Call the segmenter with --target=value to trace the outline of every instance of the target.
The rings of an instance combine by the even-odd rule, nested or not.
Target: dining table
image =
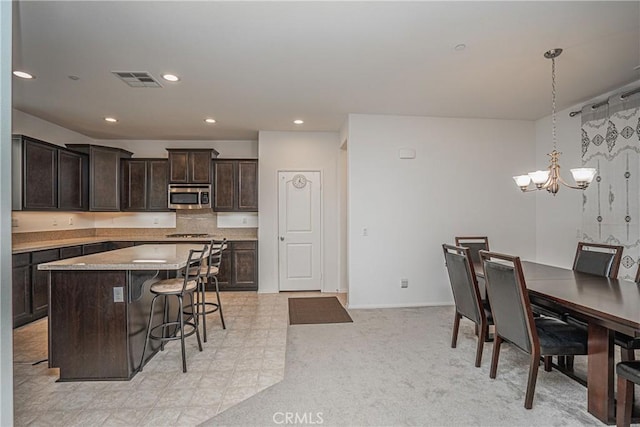
[[[588,326],[587,389],[587,411],[605,424],[615,424],[614,367],[614,337],[616,332],[640,338],[640,285],[634,282],[620,279],[614,279],[583,273],[568,269],[527,261],[522,261],[523,272],[531,303],[555,312],[563,313],[584,321]],[[476,276],[484,281],[482,264],[474,263]]]

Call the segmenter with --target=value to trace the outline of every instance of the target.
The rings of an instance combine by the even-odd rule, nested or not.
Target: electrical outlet
[[[366,237],[367,235],[368,237],[368,230],[365,226],[363,229],[362,227],[362,236]]]
[[[401,288],[408,288],[409,282],[407,278],[402,278],[401,281]]]
[[[246,217],[243,217],[242,220],[242,224],[245,224],[246,226],[247,222],[248,222]]]
[[[56,226],[58,225],[57,218],[53,218],[52,221],[52,226]]]
[[[114,302],[124,302],[124,288],[122,287],[114,287],[113,290],[113,296]]]
[[[153,220],[153,224],[159,224],[159,219],[158,217],[154,217]]]
[[[74,221],[73,223],[73,217],[69,217],[68,220],[68,225],[73,225]]]
[[[12,228],[18,228],[19,226],[19,222],[17,218],[12,218],[11,222]]]

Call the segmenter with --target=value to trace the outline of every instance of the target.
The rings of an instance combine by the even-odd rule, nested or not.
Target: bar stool
[[[150,286],[150,290],[154,295],[152,301],[144,347],[139,370],[142,373],[146,351],[150,339],[161,341],[161,350],[164,350],[165,341],[180,340],[181,344],[183,372],[187,373],[186,361],[185,338],[196,333],[199,350],[203,351],[199,330],[199,320],[195,309],[196,316],[192,313],[185,319],[185,314],[183,299],[186,294],[190,297],[190,307],[194,308],[194,293],[197,289],[200,281],[202,262],[209,248],[208,245],[204,245],[203,249],[199,250],[190,249],[183,277],[164,280],[159,281]],[[152,327],[153,314],[156,300],[159,296],[164,296],[163,322]],[[171,295],[177,297],[178,303],[178,318],[174,321],[168,321],[168,299]],[[175,334],[166,335],[166,330],[171,327],[177,327]],[[193,329],[185,333],[185,326],[189,326]],[[153,333],[161,328],[161,335]]]
[[[219,272],[223,251],[227,246],[227,239],[225,238],[222,240],[212,240],[210,246],[211,248],[206,265],[203,264],[200,268],[200,274],[198,284],[196,310],[197,316],[202,316],[202,322],[203,340],[207,343],[206,322],[206,315],[211,314],[215,312],[219,312],[222,328],[226,329],[222,310],[222,306],[220,298],[218,280],[217,276]],[[206,286],[212,284],[212,280],[215,286],[217,302],[207,302],[205,297],[206,293]]]

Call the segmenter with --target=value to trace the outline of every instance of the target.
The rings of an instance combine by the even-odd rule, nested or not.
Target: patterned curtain
[[[624,249],[619,278],[633,280],[640,261],[640,92],[621,100],[620,93],[609,98],[608,103],[594,109],[590,104],[582,109],[582,165],[598,168],[598,173],[593,183],[583,194],[582,240],[588,242],[623,245]]]

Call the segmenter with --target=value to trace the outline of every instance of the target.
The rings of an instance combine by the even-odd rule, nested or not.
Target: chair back
[[[211,275],[212,266],[219,269],[221,263],[223,250],[225,250],[227,246],[227,239],[225,238],[222,240],[211,240],[210,250],[207,262],[207,277]]]
[[[188,257],[186,267],[184,270],[184,279],[182,291],[184,293],[187,287],[188,282],[193,281],[199,281],[201,277],[201,270],[202,264],[209,250],[209,245],[205,243],[202,249],[190,249]]]
[[[573,266],[573,270],[603,277],[616,278],[618,273],[619,268],[622,257],[623,247],[618,245],[613,245],[579,242],[577,248]]]
[[[470,249],[472,263],[480,264],[480,260],[479,251],[484,250],[489,251],[488,237],[484,236],[476,237],[473,236],[469,237],[455,236],[455,246],[460,246],[465,247]]]
[[[468,248],[443,244],[443,248],[445,261],[453,294],[457,312],[467,318],[478,324],[484,323],[484,319],[485,315],[477,282],[473,265],[471,261],[470,249]]]
[[[539,342],[519,257],[512,256],[484,251],[479,251],[483,263],[486,285],[491,305],[496,334],[520,348],[531,355],[534,348],[539,347]]]

